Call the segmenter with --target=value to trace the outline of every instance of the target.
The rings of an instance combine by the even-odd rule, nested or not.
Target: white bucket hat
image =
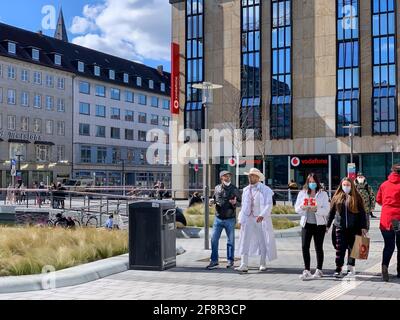
[[[265,181],[265,177],[263,173],[262,174],[260,170],[256,168],[253,168],[248,172],[243,173],[246,175],[255,175],[259,177],[260,179],[260,181]]]

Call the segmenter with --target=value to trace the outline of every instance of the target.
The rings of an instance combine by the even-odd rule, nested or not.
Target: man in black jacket
[[[210,263],[207,267],[209,270],[218,268],[218,253],[219,239],[224,228],[228,238],[227,245],[227,258],[228,262],[227,267],[230,268],[234,266],[234,258],[236,214],[236,208],[240,206],[241,200],[239,189],[231,183],[231,173],[227,171],[222,171],[220,174],[221,184],[217,185],[215,188],[214,196],[212,200],[215,204],[216,210],[215,218],[213,228],[213,235],[211,241],[212,251]]]

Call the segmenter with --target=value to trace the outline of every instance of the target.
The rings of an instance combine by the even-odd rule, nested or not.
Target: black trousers
[[[395,246],[397,246],[397,257],[398,267],[399,269],[400,257],[400,232],[396,232],[392,230],[388,231],[384,230],[386,231],[381,230],[382,235],[384,239],[384,244],[385,242],[383,253],[382,264],[389,267],[390,261],[395,250]]]
[[[361,231],[353,229],[339,229],[334,226],[332,233],[332,241],[335,247],[336,251],[336,260],[335,260],[337,268],[342,268],[344,264],[344,261],[347,251],[348,255],[347,265],[351,266],[355,266],[355,259],[351,258],[351,253],[355,240],[356,235],[361,235]]]
[[[308,222],[302,230],[302,249],[304,264],[306,270],[310,271],[310,265],[311,261],[310,252],[310,246],[312,238],[314,238],[314,243],[316,252],[317,260],[317,269],[322,270],[324,258],[323,244],[326,231],[326,226],[324,225],[308,224]]]

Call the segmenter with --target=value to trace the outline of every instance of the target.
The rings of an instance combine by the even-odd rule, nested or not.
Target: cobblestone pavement
[[[0,299],[66,299],[70,300],[81,299],[111,299],[115,300],[128,299],[196,300],[209,299],[223,300],[272,299],[284,300],[301,299],[328,300],[333,299],[345,300],[362,299],[400,299],[400,280],[393,275],[390,283],[383,283],[380,279],[380,262],[383,243],[378,227],[378,220],[373,220],[372,225],[370,258],[366,261],[357,261],[357,276],[355,280],[340,280],[332,277],[335,253],[332,246],[329,233],[325,241],[325,253],[324,278],[319,280],[302,281],[298,278],[302,271],[301,241],[300,237],[277,239],[279,259],[270,264],[267,272],[259,273],[257,266],[257,260],[251,260],[251,271],[247,274],[241,275],[225,268],[225,238],[221,239],[221,259],[220,269],[209,271],[205,269],[210,252],[203,249],[205,239],[179,239],[177,244],[182,246],[188,251],[177,258],[177,268],[165,272],[129,271],[111,276],[97,281],[73,287],[44,291],[0,295]],[[395,273],[396,265],[395,256],[392,260],[391,273]],[[312,251],[312,262],[315,266],[315,253]]]

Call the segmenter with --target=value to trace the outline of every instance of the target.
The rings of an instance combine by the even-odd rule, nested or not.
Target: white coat
[[[266,262],[268,262],[277,259],[277,251],[271,215],[273,204],[273,192],[270,188],[260,182],[257,187],[259,191],[260,212],[254,212],[252,217],[251,214],[251,208],[250,185],[243,190],[242,201],[242,205],[238,221],[241,224],[239,246],[239,251],[240,255],[258,256],[261,255],[259,243],[257,238],[249,236],[248,232],[252,232],[252,223],[248,223],[250,219],[256,219],[254,216],[262,216],[265,219],[261,222],[262,230],[262,235],[263,239],[260,241],[264,241],[267,249],[266,256]],[[250,248],[249,252],[244,251],[244,247],[248,247],[249,244],[245,245],[243,239],[250,239]]]
[[[316,216],[317,225],[326,225],[328,219],[330,208],[329,198],[327,192],[323,191],[318,191],[315,197],[317,206],[317,210],[315,214]],[[300,208],[303,206],[305,198],[310,198],[306,190],[301,190],[298,195],[295,206],[295,211],[302,216],[300,223],[303,228],[304,228],[307,222],[307,211]]]

